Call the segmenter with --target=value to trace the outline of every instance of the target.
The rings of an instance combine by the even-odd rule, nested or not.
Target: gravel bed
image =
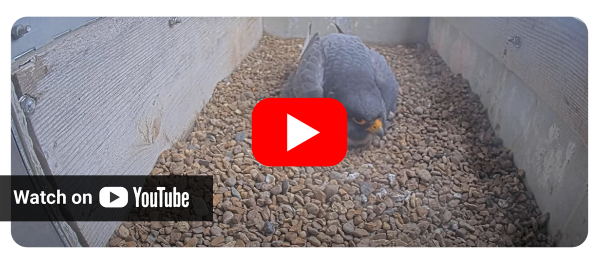
[[[195,127],[186,142],[179,142],[161,154],[151,174],[156,175],[179,174],[206,174],[214,176],[214,222],[124,222],[108,241],[107,246],[178,247],[357,247],[398,246],[456,247],[513,246],[552,246],[553,242],[545,227],[550,215],[540,211],[532,194],[523,184],[524,172],[513,165],[511,150],[502,147],[502,140],[496,136],[477,95],[471,92],[467,81],[459,75],[453,75],[440,57],[423,45],[402,45],[394,47],[371,45],[384,55],[392,67],[402,88],[398,112],[384,139],[376,139],[372,145],[361,151],[350,151],[341,163],[332,167],[266,167],[257,163],[252,156],[251,114],[253,107],[260,99],[279,96],[287,75],[296,67],[303,39],[281,39],[265,35],[259,45],[229,77],[218,83],[213,96],[197,117]]]

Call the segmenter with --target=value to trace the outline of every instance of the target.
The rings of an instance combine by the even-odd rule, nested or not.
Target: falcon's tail
[[[345,34],[338,25],[334,22],[332,22],[333,24],[336,28],[338,32],[338,33],[343,34]]]
[[[304,53],[311,39],[310,33],[311,35],[311,29],[312,23],[309,23],[307,34],[306,38],[304,42],[300,56],[302,56]]]
[[[318,41],[319,39],[319,35],[317,31],[312,37],[310,36],[311,32],[311,23],[309,23],[309,25],[306,39],[305,39],[301,53],[299,62],[301,63],[302,61],[306,50],[316,42],[314,41]]]

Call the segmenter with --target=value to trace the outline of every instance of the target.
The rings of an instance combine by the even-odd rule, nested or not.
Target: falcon
[[[347,136],[349,149],[355,149],[364,147],[371,143],[376,136],[383,137],[390,125],[387,117],[396,112],[399,93],[399,84],[386,60],[381,54],[365,45],[359,37],[342,32],[339,26],[334,24],[338,32],[320,36],[317,31],[311,38],[311,24],[309,24],[306,38],[303,45],[298,66],[295,72],[291,74],[283,90],[283,97],[292,98],[334,98],[344,105],[347,113]]]

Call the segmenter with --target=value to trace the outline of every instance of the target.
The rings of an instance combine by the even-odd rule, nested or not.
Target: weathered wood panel
[[[489,18],[454,17],[445,19],[501,62],[532,88],[541,99],[548,103],[553,110],[564,120],[569,124],[587,147],[588,125],[588,35],[586,25],[573,18],[545,18],[539,17],[523,18],[505,17]],[[520,36],[520,48],[507,41],[509,37]]]
[[[26,116],[20,106],[18,99],[18,93],[11,81],[11,128],[18,154],[21,156],[25,170],[25,174],[20,174],[21,177],[30,177],[34,188],[48,192],[51,192],[52,188],[46,179],[44,169],[39,159],[39,146],[35,140],[35,135],[31,129],[30,121]],[[50,226],[54,228],[64,246],[71,246],[75,247],[80,246],[77,236],[70,226],[65,220],[60,211],[58,206],[47,204],[44,209],[49,213]]]
[[[227,76],[257,44],[262,34],[262,20],[258,18],[181,18],[181,23],[169,27],[168,18],[103,18],[91,24],[68,34],[37,53],[33,57],[23,58],[14,63],[12,73],[18,80],[23,93],[31,95],[37,99],[37,109],[30,119],[52,174],[57,175],[144,175],[149,174],[159,154],[184,136],[193,124],[195,116],[210,98],[217,82]],[[103,246],[118,223],[78,222],[79,231],[90,246]],[[77,187],[79,183],[60,183],[60,177],[55,177],[60,188]]]
[[[481,102],[487,109],[487,114],[496,134],[503,139],[503,145],[512,150],[514,164],[527,173],[523,181],[529,191],[533,192],[540,211],[550,213],[550,219],[547,225],[549,234],[559,246],[575,247],[584,242],[588,232],[588,151],[582,140],[564,119],[526,83],[495,56],[464,34],[461,30],[442,18],[432,18],[430,22],[429,35],[429,43],[431,48],[437,51],[454,73],[458,73],[468,80],[472,91],[478,95]]]

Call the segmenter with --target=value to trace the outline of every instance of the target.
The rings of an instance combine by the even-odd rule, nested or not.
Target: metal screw
[[[521,43],[520,37],[519,35],[515,35],[517,36],[509,37],[508,42],[513,43],[513,45],[517,48],[519,48]]]
[[[181,19],[177,17],[173,17],[169,19],[169,26],[172,27],[176,24],[181,23]]]
[[[26,116],[29,116],[33,114],[35,110],[36,106],[36,102],[34,98],[28,95],[23,95],[19,100],[20,105]]]
[[[21,25],[17,25],[13,27],[11,31],[11,36],[13,40],[19,39],[20,38],[25,34],[31,31],[31,27],[28,25],[25,26]]]

